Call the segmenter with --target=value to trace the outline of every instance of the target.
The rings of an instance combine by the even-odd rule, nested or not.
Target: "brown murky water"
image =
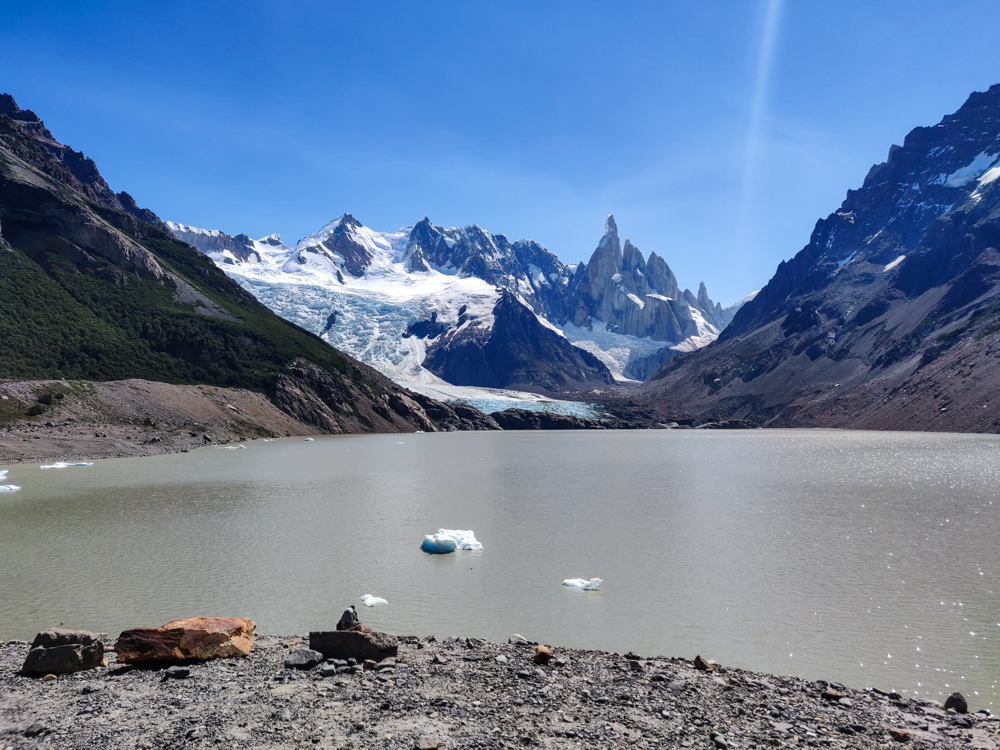
[[[54,623],[109,632],[199,614],[249,615],[268,633],[299,633],[332,626],[347,603],[357,602],[363,622],[398,634],[478,636],[498,640],[513,632],[556,645],[708,658],[753,669],[876,686],[937,698],[958,688],[979,708],[997,703],[1000,606],[996,593],[1000,566],[1000,436],[815,431],[653,432],[466,433],[339,437],[247,443],[245,451],[211,448],[174,456],[98,461],[93,467],[43,471],[36,466],[12,466],[7,481],[24,489],[0,496],[0,639],[25,638]],[[441,527],[474,530],[485,550],[434,557],[419,551],[421,537]],[[604,578],[600,591],[586,592],[561,586],[563,578]],[[356,601],[368,592],[390,603],[370,610]]]

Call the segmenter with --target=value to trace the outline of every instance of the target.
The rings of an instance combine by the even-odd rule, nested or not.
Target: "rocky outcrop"
[[[144,664],[157,662],[202,661],[220,658],[245,657],[253,647],[256,624],[249,618],[195,617],[172,621],[158,628],[137,628],[121,632],[116,644],[117,662],[133,664]]]
[[[234,236],[217,230],[208,231],[173,222],[165,222],[165,227],[178,239],[191,245],[206,255],[215,257],[220,262],[226,263],[249,262],[260,263],[261,259],[260,253],[256,250],[253,240],[245,234],[238,234]]]
[[[640,429],[646,425],[617,419],[607,420],[588,419],[569,415],[543,411],[535,411],[520,409],[508,409],[491,415],[504,430],[554,430],[577,429]]]
[[[52,628],[38,634],[35,638],[24,662],[21,671],[25,674],[45,675],[50,674],[60,675],[93,669],[107,664],[104,657],[104,634],[58,628]]]
[[[0,155],[6,154],[6,159],[0,159],[0,220],[6,241],[37,258],[57,256],[86,269],[97,270],[108,262],[140,277],[161,280],[165,272],[151,252],[131,239],[92,207],[85,198],[91,194],[69,171],[59,169],[37,143],[29,139],[13,121],[0,114]],[[66,190],[60,181],[81,192],[76,196]],[[33,169],[37,164],[48,167],[41,173]],[[64,200],[52,200],[53,195],[63,196]]]
[[[325,659],[355,659],[359,664],[367,660],[379,662],[389,658],[394,658],[398,655],[399,639],[394,635],[376,632],[338,631],[312,631],[309,637],[309,647],[312,651],[319,652]]]
[[[558,391],[573,391],[614,382],[610,370],[593,355],[571,344],[564,336],[541,323],[536,315],[512,294],[504,290],[493,311],[492,321],[470,321],[444,334],[427,349],[424,367],[452,384],[499,388],[510,387],[535,390]]]
[[[345,270],[353,276],[358,277],[362,276],[374,258],[372,250],[361,241],[357,234],[356,230],[362,226],[351,214],[346,213],[341,218],[338,224],[327,238],[319,243],[318,247],[342,259]]]
[[[592,327],[592,318],[603,321],[607,331],[673,344],[717,330],[718,315],[702,284],[699,298],[687,291],[679,292],[675,277],[661,257],[651,254],[648,265],[644,260],[641,251],[627,239],[622,249],[613,215],[609,216],[605,226],[605,233],[586,267],[580,287],[580,302],[574,313],[574,324]],[[692,310],[696,311],[712,328],[699,327]]]
[[[471,406],[456,404],[445,404],[418,393],[412,393],[412,397],[424,410],[427,415],[442,429],[446,431],[469,430],[497,430],[501,428],[491,415],[486,414]]]
[[[422,430],[426,432],[460,430],[498,429],[496,423],[488,416],[473,407],[445,404],[416,393],[402,390],[374,369],[359,365],[360,371],[352,377],[342,373],[332,373],[305,360],[296,360],[278,378],[269,395],[274,404],[300,421],[317,426],[327,432],[335,434],[357,432],[365,428],[386,432]]]

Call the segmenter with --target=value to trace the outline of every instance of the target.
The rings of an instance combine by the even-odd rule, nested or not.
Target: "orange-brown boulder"
[[[245,657],[253,647],[253,640],[256,624],[249,618],[196,617],[172,621],[159,628],[137,628],[121,632],[116,645],[117,659],[119,663],[134,663],[190,661],[202,661],[220,658]]]
[[[543,665],[547,665],[552,658],[552,652],[548,647],[540,645],[537,648],[533,658],[535,663]]]
[[[693,664],[695,668],[701,671],[713,671],[715,665],[710,660],[706,660],[698,654],[694,660]]]

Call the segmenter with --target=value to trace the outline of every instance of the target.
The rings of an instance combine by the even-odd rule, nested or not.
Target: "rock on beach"
[[[194,617],[172,621],[158,628],[135,628],[121,633],[116,644],[117,662],[129,664],[143,664],[159,662],[196,661],[247,656],[253,647],[256,624],[250,618],[236,617]]]
[[[312,631],[309,637],[309,649],[320,653],[325,659],[354,659],[359,663],[369,660],[380,662],[388,658],[395,658],[398,654],[399,640],[395,635],[373,632],[343,631]]]
[[[51,628],[36,635],[22,666],[22,672],[26,674],[46,675],[50,674],[59,675],[94,669],[105,664],[104,653],[104,634],[58,628]]]

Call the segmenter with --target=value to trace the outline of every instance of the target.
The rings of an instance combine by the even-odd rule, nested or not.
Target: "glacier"
[[[703,312],[691,292],[667,297],[644,288],[653,303],[679,305],[690,313],[682,340],[664,340],[626,334],[599,319],[574,320],[572,310],[557,309],[570,285],[579,282],[587,264],[564,265],[543,247],[527,239],[511,243],[504,236],[492,234],[475,225],[446,229],[431,224],[426,219],[393,232],[376,232],[345,213],[290,247],[275,233],[258,240],[168,221],[167,225],[177,237],[196,246],[232,278],[278,315],[320,336],[331,345],[372,366],[404,387],[442,401],[469,405],[490,413],[513,407],[600,419],[601,411],[592,405],[512,390],[452,385],[424,367],[427,351],[440,337],[438,331],[477,325],[492,330],[492,312],[504,288],[512,291],[543,325],[600,359],[618,381],[641,380],[666,357],[699,348],[716,339],[721,328],[705,319],[707,314],[732,316],[731,309]],[[642,273],[627,269],[612,278],[625,303],[640,312],[648,305],[629,285]],[[433,322],[435,335],[412,335],[411,325]]]

